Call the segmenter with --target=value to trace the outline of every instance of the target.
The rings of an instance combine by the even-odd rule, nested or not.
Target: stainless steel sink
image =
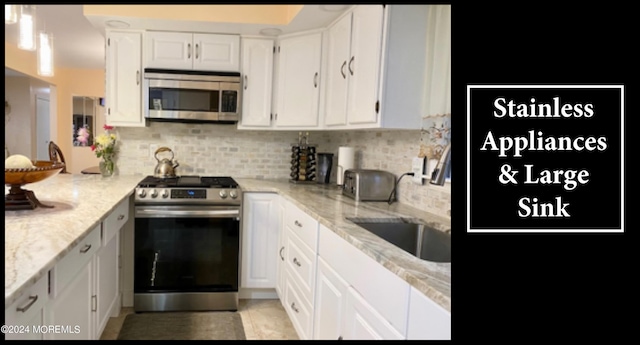
[[[450,234],[420,223],[415,221],[398,218],[366,219],[352,218],[346,218],[349,220],[392,244],[421,259],[434,262],[451,262],[451,239]]]

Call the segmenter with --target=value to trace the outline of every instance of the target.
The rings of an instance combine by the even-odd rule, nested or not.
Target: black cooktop
[[[181,176],[169,178],[160,178],[152,176],[146,176],[138,185],[139,188],[192,188],[196,187],[205,188],[238,188],[238,183],[230,177],[219,177],[197,176]]]

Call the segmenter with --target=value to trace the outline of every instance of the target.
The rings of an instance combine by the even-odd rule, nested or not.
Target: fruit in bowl
[[[5,161],[5,169],[28,169],[36,167],[33,165],[31,160],[27,157],[23,155],[17,154],[16,154],[9,156]]]

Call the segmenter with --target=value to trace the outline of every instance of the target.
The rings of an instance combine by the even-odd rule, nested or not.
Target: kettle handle
[[[158,162],[161,161],[157,158],[157,154],[163,152],[171,152],[171,159],[169,160],[173,160],[174,156],[174,155],[171,149],[167,147],[159,147],[155,152],[154,156]]]

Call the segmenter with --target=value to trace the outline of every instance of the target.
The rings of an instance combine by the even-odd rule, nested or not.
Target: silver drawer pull
[[[119,221],[124,219],[125,215],[124,214],[120,214],[117,219]]]
[[[295,303],[294,301],[291,305],[291,308],[297,313],[299,313],[299,309],[295,307]]]
[[[15,309],[19,312],[25,312],[37,301],[38,297],[38,295],[34,295],[36,296],[29,296],[30,301],[26,306],[17,308]]]
[[[295,220],[294,223],[296,226],[301,227],[302,227],[302,225],[299,221]]]
[[[81,250],[80,248],[80,253],[85,253],[89,251],[92,245],[90,244],[85,245]]]
[[[284,256],[283,258],[282,251],[283,251],[285,247],[283,247],[285,246],[281,247],[280,251],[279,254],[280,252],[280,257],[283,262],[284,260]]]
[[[301,263],[297,260],[298,259],[294,257],[293,259],[293,263],[295,264],[299,267],[301,267]]]

